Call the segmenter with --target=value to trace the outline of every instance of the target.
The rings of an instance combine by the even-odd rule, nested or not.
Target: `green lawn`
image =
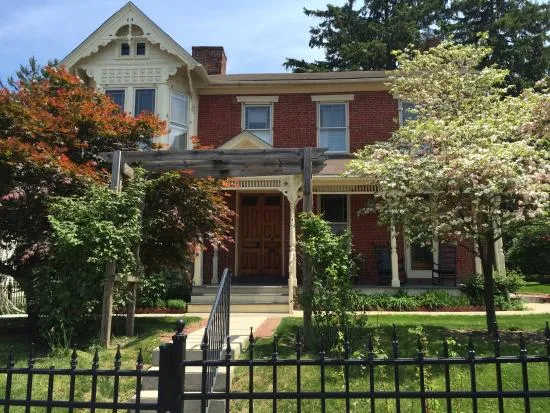
[[[420,316],[412,315],[394,316],[388,315],[370,316],[366,326],[353,331],[351,342],[355,357],[360,357],[365,353],[364,346],[367,334],[374,334],[377,338],[376,351],[391,355],[391,324],[396,324],[400,338],[400,356],[407,357],[416,357],[416,336],[408,331],[422,324],[428,339],[428,354],[432,356],[442,355],[443,340],[453,337],[456,341],[451,350],[462,356],[467,354],[468,335],[472,333],[478,355],[491,355],[493,345],[484,332],[486,319],[482,316],[456,315],[451,316]],[[527,340],[528,354],[546,354],[543,332],[546,320],[550,319],[550,314],[536,315],[509,315],[499,316],[499,323],[502,336],[502,355],[519,355],[519,332],[523,332]],[[281,358],[294,358],[294,335],[297,327],[301,325],[301,319],[288,318],[283,320],[277,331],[280,338],[278,351]],[[530,389],[549,389],[548,365],[529,366]],[[495,366],[476,366],[478,390],[496,389]],[[296,367],[278,367],[279,391],[296,391]],[[303,390],[320,391],[320,367],[302,367]],[[470,381],[468,366],[452,366],[451,371],[452,389],[469,389]],[[400,367],[401,390],[419,390],[418,371],[415,367]],[[503,380],[505,389],[521,389],[521,367],[503,365]],[[255,368],[254,385],[256,391],[272,391],[272,368]],[[376,389],[389,391],[394,389],[393,368],[377,368],[375,377]],[[342,369],[337,367],[326,367],[326,391],[341,391],[343,387]],[[368,390],[369,382],[366,370],[356,367],[351,370],[351,390]],[[427,370],[427,385],[433,389],[444,390],[443,368],[432,367]],[[234,390],[248,391],[248,368],[239,368],[235,375]],[[272,339],[260,339],[256,346],[256,357],[272,357]],[[453,402],[453,412],[463,412],[472,411],[471,400],[458,400]],[[533,412],[548,412],[549,400],[533,400],[531,406]],[[420,402],[402,400],[402,412],[420,412]],[[278,401],[278,412],[296,412],[296,401]],[[496,410],[496,400],[480,400],[479,412],[492,412]],[[376,406],[376,412],[395,412],[395,403],[380,400]],[[505,411],[523,411],[523,400],[506,400]],[[272,402],[267,400],[255,402],[255,412],[272,412]],[[352,412],[369,412],[368,400],[360,400],[352,403]],[[447,411],[443,400],[430,400],[429,412]],[[320,401],[303,401],[303,412],[320,411]],[[327,412],[344,411],[344,401],[327,401]],[[231,411],[242,412],[249,411],[247,402],[238,401],[233,403]],[[315,358],[319,355],[317,350],[305,353],[307,358]]]
[[[120,344],[122,355],[122,369],[135,369],[137,355],[141,347],[146,368],[151,362],[151,351],[159,345],[162,337],[169,337],[175,332],[176,318],[141,318],[136,318],[135,331],[136,337],[125,337],[121,335],[124,330],[123,319],[115,319],[113,327],[114,337],[112,341],[113,347]],[[26,366],[29,348],[32,338],[23,332],[21,327],[24,323],[25,319],[8,320],[0,318],[0,363],[5,366],[10,347],[14,347],[15,360],[16,366]],[[48,351],[47,346],[37,346],[35,353],[36,361],[35,367],[47,367],[68,368],[70,364],[70,352],[64,351],[59,351],[53,354]],[[113,377],[99,377],[98,382],[98,389],[97,400],[112,401],[113,393]],[[92,360],[95,347],[94,342],[77,349],[78,359],[78,368],[90,369]],[[77,376],[75,400],[90,400],[91,378]],[[54,387],[54,399],[63,400],[68,400],[69,379],[65,376],[60,376],[55,378]],[[35,376],[33,385],[32,398],[46,400],[47,390],[47,376]],[[135,387],[135,378],[120,378],[120,400],[128,400],[133,396]],[[26,376],[14,375],[12,393],[12,398],[25,398],[26,392]],[[113,368],[115,348],[99,350],[100,368],[109,369]],[[5,397],[6,376],[0,373],[0,399]],[[185,320],[188,325],[200,319],[186,316]],[[23,408],[10,408],[10,412],[23,412]],[[42,412],[45,410],[37,408],[32,411]],[[57,411],[67,411],[61,409]]]
[[[528,294],[546,294],[550,295],[550,284],[546,284],[535,281],[527,281],[525,285],[521,288],[519,292],[521,293]]]

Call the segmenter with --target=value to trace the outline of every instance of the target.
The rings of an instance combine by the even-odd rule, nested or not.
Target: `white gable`
[[[218,148],[221,149],[269,149],[273,147],[261,139],[257,136],[251,132],[247,130],[243,130],[242,132],[225,143]]]
[[[112,43],[136,35],[172,55],[180,62],[180,65],[184,64],[191,69],[197,69],[203,79],[206,79],[206,71],[202,65],[197,61],[148,17],[136,6],[130,1],[108,19],[95,31],[61,61],[69,70],[75,66],[78,62],[96,53],[102,48]]]

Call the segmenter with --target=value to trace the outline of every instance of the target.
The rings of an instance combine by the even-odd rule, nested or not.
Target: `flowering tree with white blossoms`
[[[493,271],[495,242],[510,224],[543,214],[549,200],[550,166],[548,148],[548,129],[540,123],[541,108],[548,107],[549,97],[547,93],[527,90],[519,96],[510,96],[503,83],[508,71],[487,67],[479,70],[480,63],[492,50],[480,45],[461,46],[444,41],[437,47],[424,52],[409,50],[397,52],[398,69],[389,73],[392,94],[398,99],[414,104],[416,117],[395,131],[389,140],[364,147],[348,167],[348,174],[359,175],[377,183],[376,206],[381,224],[402,226],[409,240],[430,245],[433,239],[463,246],[481,258],[484,281],[488,331],[493,333],[496,325]]]

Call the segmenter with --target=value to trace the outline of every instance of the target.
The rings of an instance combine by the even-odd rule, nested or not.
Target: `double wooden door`
[[[239,226],[239,275],[281,275],[282,263],[282,195],[242,195],[240,199]]]

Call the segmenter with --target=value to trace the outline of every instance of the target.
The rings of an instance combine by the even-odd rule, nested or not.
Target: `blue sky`
[[[324,8],[328,0],[134,0],[135,4],[179,43],[190,52],[193,45],[223,45],[228,57],[228,73],[273,72],[285,71],[282,65],[286,57],[297,57],[309,60],[322,57],[322,51],[309,49],[309,27],[317,21],[304,15],[302,8]],[[33,54],[41,64],[51,58],[62,58],[67,54],[124,4],[124,0],[0,0],[2,15],[0,22],[0,80],[11,74]]]

